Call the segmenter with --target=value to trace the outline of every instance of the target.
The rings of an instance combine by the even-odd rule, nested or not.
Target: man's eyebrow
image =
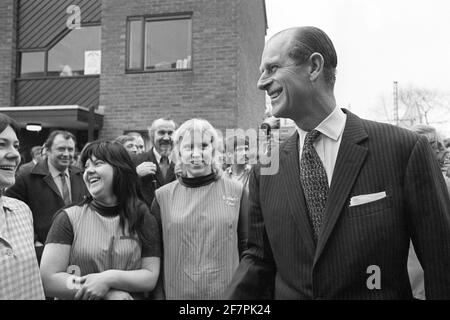
[[[268,60],[261,64],[260,69],[261,72],[263,72],[267,67],[277,63],[277,59],[275,58],[273,59]]]

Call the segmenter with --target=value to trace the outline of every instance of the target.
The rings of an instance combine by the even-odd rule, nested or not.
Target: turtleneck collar
[[[90,204],[96,212],[97,212],[101,215],[107,217],[113,217],[118,215],[119,213],[119,205],[117,204],[112,206],[108,206],[94,199],[93,198]]]
[[[195,188],[205,186],[210,184],[215,181],[216,181],[217,177],[216,173],[212,173],[205,176],[196,177],[192,178],[186,177],[181,177],[180,182],[180,183],[186,187],[191,188]]]

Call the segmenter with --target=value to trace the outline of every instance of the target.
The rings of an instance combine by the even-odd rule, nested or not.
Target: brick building
[[[153,119],[170,114],[178,123],[193,117],[203,117],[220,129],[240,127],[245,129],[258,127],[262,120],[265,106],[264,93],[255,89],[259,74],[258,69],[267,26],[264,0],[39,0],[2,0],[0,4],[0,73],[0,111],[8,114],[20,121],[23,126],[32,123],[42,126],[41,132],[23,130],[22,141],[26,149],[42,142],[51,130],[58,128],[70,129],[76,134],[81,146],[90,138],[112,138],[129,130],[145,132]]]

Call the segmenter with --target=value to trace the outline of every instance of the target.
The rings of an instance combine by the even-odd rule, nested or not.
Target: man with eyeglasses
[[[334,95],[337,61],[337,56],[332,42],[322,30],[314,27],[300,27],[285,30],[275,35],[266,43],[262,56],[258,88],[266,91],[271,100],[273,116],[293,119],[298,129],[279,149],[279,171],[269,176],[259,163],[250,172],[249,204],[249,229],[248,248],[244,253],[228,290],[228,298],[236,299],[413,299],[406,266],[411,238],[425,271],[425,284],[427,299],[450,299],[450,201],[442,175],[427,140],[407,130],[387,124],[364,120],[347,110],[337,107]]]

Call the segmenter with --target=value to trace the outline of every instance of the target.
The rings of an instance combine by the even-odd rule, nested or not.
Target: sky
[[[386,114],[380,106],[381,97],[385,97],[386,104],[389,110],[393,109],[393,81],[397,81],[399,89],[411,86],[417,86],[450,94],[450,1],[446,0],[284,0],[265,0],[268,22],[267,39],[277,32],[290,27],[308,25],[319,27],[327,33],[333,42],[338,56],[337,77],[335,92],[338,106],[349,108],[353,112],[368,119],[381,120]],[[441,112],[437,116],[440,121],[432,124],[445,136],[450,137],[450,112]]]

